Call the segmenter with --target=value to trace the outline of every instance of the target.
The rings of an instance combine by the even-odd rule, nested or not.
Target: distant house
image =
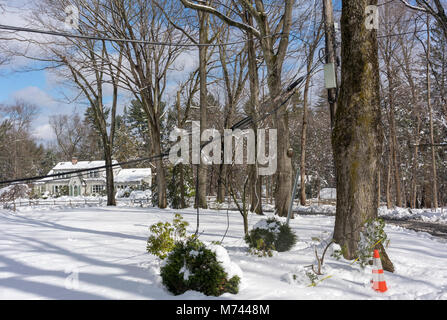
[[[150,187],[152,178],[151,173],[151,168],[134,168],[130,169],[121,169],[118,174],[114,176],[115,185],[117,189],[125,189],[129,187],[134,187],[134,189],[140,190],[145,187]]]
[[[105,193],[106,185],[106,174],[104,169],[100,170],[95,170],[92,168],[105,166],[105,160],[93,161],[79,161],[74,157],[71,162],[59,162],[47,175],[60,174],[60,176],[53,177],[49,177],[39,180],[34,183],[34,189],[35,193],[43,194],[46,193],[51,195],[64,194],[71,196],[97,196]],[[122,169],[119,165],[113,167],[114,179],[116,189],[121,189],[133,186],[133,189],[142,190],[151,186],[152,175],[151,168]],[[87,171],[77,174],[69,174],[73,171],[87,169],[92,169],[91,171]],[[117,160],[113,160],[111,164],[117,164]]]

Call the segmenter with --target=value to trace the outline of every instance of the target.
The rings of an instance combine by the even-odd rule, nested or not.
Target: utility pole
[[[335,84],[337,84],[337,74],[336,69],[337,65],[336,51],[335,34],[335,30],[333,14],[333,9],[332,0],[323,0],[323,16],[324,20],[325,42],[325,54],[326,52],[325,60],[326,66],[328,66],[334,70],[334,76]],[[327,88],[328,96],[328,101],[330,108],[331,128],[335,127],[334,126],[335,120],[335,116],[337,105],[337,90],[336,86],[331,88]]]

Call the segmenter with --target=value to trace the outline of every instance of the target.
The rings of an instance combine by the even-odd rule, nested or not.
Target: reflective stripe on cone
[[[375,248],[373,258],[374,264],[372,272],[372,277],[373,277],[372,281],[373,285],[372,288],[376,291],[383,292],[387,291],[387,287],[386,282],[384,278],[384,274],[380,258],[379,251]]]

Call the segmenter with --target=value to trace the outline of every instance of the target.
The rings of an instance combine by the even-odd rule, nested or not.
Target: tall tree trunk
[[[389,209],[391,209],[392,205],[391,194],[390,188],[391,190],[391,168],[392,164],[391,157],[391,152],[388,153],[387,173],[386,195],[387,207]]]
[[[217,194],[216,201],[219,203],[223,203],[225,200],[225,183],[226,169],[226,165],[223,163],[222,162],[219,166],[217,182]]]
[[[184,167],[183,163],[179,163],[177,166],[177,171],[173,169],[173,175],[175,172],[179,172],[180,196],[180,208],[186,208],[185,193],[184,171]],[[177,121],[177,127],[182,130],[182,121],[180,100],[180,96],[181,92],[177,91],[176,101]]]
[[[390,141],[390,145],[393,167],[395,187],[396,197],[396,204],[398,207],[402,207],[402,200],[401,187],[399,163],[397,153],[398,155],[398,148],[396,135],[395,112],[394,100],[393,91],[393,77],[391,68],[388,64],[387,70],[388,84],[389,114]]]
[[[380,164],[378,170],[377,174],[378,186],[377,199],[377,203],[378,207],[380,207],[381,201],[381,175]]]
[[[426,58],[427,62],[426,67],[427,96],[427,101],[429,112],[430,136],[431,147],[431,151],[432,183],[432,191],[433,201],[432,206],[436,209],[438,208],[437,185],[437,177],[436,158],[434,142],[433,121],[433,113],[431,101],[431,94],[430,89],[431,91],[430,72],[430,32],[429,17],[427,14],[427,43]]]
[[[341,23],[342,44],[341,53],[342,60],[341,77],[341,88],[337,106],[335,122],[332,139],[336,170],[337,204],[334,231],[334,239],[344,250],[344,258],[353,259],[357,257],[361,231],[367,220],[378,216],[377,197],[378,188],[377,173],[380,158],[382,141],[379,84],[379,74],[377,32],[373,30],[367,30],[365,24],[365,9],[368,4],[377,4],[377,1],[355,0],[343,0]],[[383,268],[392,271],[392,265],[388,258]],[[382,254],[382,260],[387,256]]]
[[[114,178],[113,167],[111,167],[112,163],[112,153],[109,147],[104,147],[105,153],[105,163],[107,167],[106,170],[106,183],[107,201],[107,205],[110,206],[116,206],[115,194],[114,183]]]
[[[418,159],[419,152],[420,134],[421,120],[420,115],[419,108],[417,104],[415,92],[413,85],[412,88],[413,111],[415,114],[416,122],[416,126],[413,140],[415,143],[413,154],[412,175],[410,191],[411,192],[410,197],[410,208],[416,208],[417,191],[418,167],[419,166]]]
[[[167,208],[167,191],[166,178],[163,163],[161,159],[157,158],[154,162],[155,162],[156,176],[156,180],[158,195],[158,208]],[[149,124],[151,133],[151,150],[153,155],[158,155],[162,153],[161,148],[161,136],[160,129],[157,122],[155,125]]]
[[[200,136],[202,136],[202,132],[207,129],[207,95],[208,97],[207,88],[207,46],[199,46],[199,65],[200,87]],[[196,207],[207,209],[207,203],[206,199],[207,191],[207,165],[203,164],[200,158],[200,163],[198,167],[198,190],[195,191],[198,192]],[[198,12],[199,20],[199,42],[203,44],[208,42],[208,14],[204,12]]]
[[[283,217],[287,216],[291,199],[292,181],[292,164],[289,151],[290,145],[290,139],[288,127],[288,117],[286,112],[281,115],[275,113],[274,120],[275,127],[277,130],[277,170],[275,178],[275,189],[274,191],[275,207],[276,214]],[[280,71],[276,69],[278,67],[271,64],[268,77],[268,84],[271,97],[277,97],[281,92],[280,86],[281,82]]]
[[[249,40],[247,44],[248,69],[249,75],[250,99],[249,109],[250,115],[253,119],[256,119],[258,115],[259,105],[259,95],[260,91],[259,86],[259,82],[258,69],[256,59],[256,50],[253,35],[250,33],[247,34]],[[250,198],[251,202],[250,207],[250,211],[254,212],[257,214],[262,215],[262,189],[261,176],[258,175],[256,163],[248,166],[249,174],[249,178]],[[258,147],[257,127],[256,123],[252,123],[252,128],[255,133],[255,161],[257,161],[257,145]],[[248,17],[247,22],[251,25],[253,25],[252,17],[247,12],[246,16]]]
[[[301,146],[300,169],[300,185],[301,189],[300,196],[300,204],[304,206],[306,205],[306,184],[305,186],[306,178],[306,145],[307,131],[308,109],[308,96],[310,84],[311,76],[309,73],[312,67],[314,49],[313,51],[312,47],[309,53],[308,52],[307,71],[308,74],[306,78],[303,96],[303,116],[302,120],[301,141]]]

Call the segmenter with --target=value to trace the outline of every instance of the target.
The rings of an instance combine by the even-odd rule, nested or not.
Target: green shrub
[[[183,220],[182,216],[176,213],[173,220],[173,226],[168,222],[159,222],[150,226],[150,230],[152,234],[149,237],[147,241],[147,250],[148,252],[157,256],[162,259],[166,258],[167,254],[174,248],[175,242],[185,239],[186,235],[186,228],[189,224]]]
[[[238,288],[240,281],[240,276],[234,275],[228,280],[228,275],[221,264],[217,259],[215,253],[196,238],[191,238],[184,242],[177,242],[174,248],[167,258],[161,269],[161,273],[162,281],[169,291],[176,295],[182,294],[188,290],[194,290],[204,293],[205,295],[218,296],[226,292],[234,294],[238,293]]]
[[[266,220],[262,220],[257,223],[245,238],[246,243],[250,246],[250,252],[262,256],[272,256],[272,249],[281,252],[288,251],[294,246],[297,240],[297,237],[288,225],[274,218],[269,218]]]
[[[376,218],[372,219],[369,219],[365,224],[360,234],[360,239],[357,252],[358,256],[358,262],[362,268],[369,264],[372,259],[375,246],[380,243],[384,244],[387,239],[387,236],[384,230],[385,224],[384,220],[380,218]]]

